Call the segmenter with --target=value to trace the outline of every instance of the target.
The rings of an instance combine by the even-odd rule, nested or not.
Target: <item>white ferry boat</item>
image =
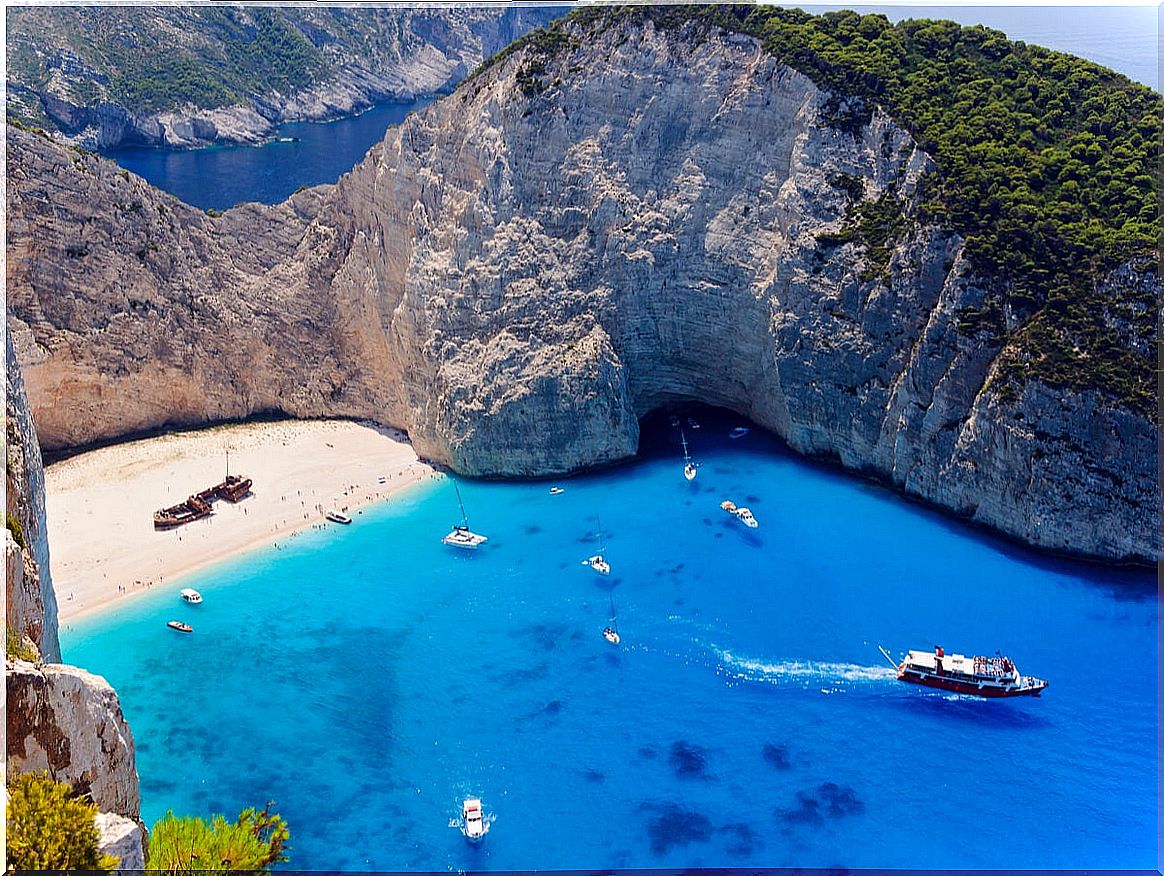
[[[878,646],[882,653],[897,670],[897,678],[902,681],[953,692],[991,698],[1022,696],[1039,696],[1048,685],[1048,681],[1032,676],[1023,676],[1009,657],[998,655],[993,657],[946,654],[940,646],[931,651],[909,650],[901,663],[896,663],[886,650]]]
[[[180,597],[186,602],[190,604],[201,604],[203,600],[202,597],[198,591],[191,588],[183,588],[180,592]]]

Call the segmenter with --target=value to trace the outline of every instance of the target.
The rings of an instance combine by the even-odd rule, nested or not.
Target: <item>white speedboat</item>
[[[167,621],[167,626],[170,628],[180,632],[189,633],[193,631],[192,626],[180,621],[175,620]]]
[[[468,798],[463,801],[462,808],[462,816],[460,828],[467,839],[471,842],[477,842],[484,838],[489,829],[490,822],[485,818],[480,798]]]
[[[180,592],[181,599],[190,604],[201,604],[203,600],[199,592],[191,588],[183,588]]]
[[[325,512],[325,516],[328,520],[342,524],[351,524],[352,520],[349,516],[335,509],[330,509]]]
[[[729,432],[729,438],[734,439],[738,439],[743,437],[749,433],[749,428],[740,426],[735,428]]]
[[[555,486],[550,488],[549,493],[552,495],[558,495],[563,493],[564,491],[562,488]]]
[[[681,428],[681,438],[685,462],[684,472],[684,476],[687,481],[693,481],[697,474],[697,469],[690,456],[688,451],[688,447],[685,436]]]
[[[602,575],[608,575],[610,571],[610,564],[604,559],[605,549],[605,542],[602,534],[600,518],[598,518],[598,536],[600,544],[600,552],[583,561],[583,565],[587,565],[592,569]]]
[[[758,528],[758,522],[748,507],[738,506],[730,500],[726,500],[721,503],[721,508],[734,516],[742,522],[749,528]]]
[[[451,532],[440,540],[443,544],[463,549],[475,549],[488,540],[487,536],[482,535],[471,531],[468,525],[467,517],[457,484],[453,481],[462,515],[462,524],[454,525]]]

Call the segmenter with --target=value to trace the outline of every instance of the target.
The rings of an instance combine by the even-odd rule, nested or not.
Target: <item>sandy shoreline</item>
[[[399,433],[346,421],[287,421],[223,426],[201,431],[173,434],[97,449],[45,467],[47,524],[52,578],[62,624],[87,614],[110,610],[130,599],[225,558],[292,537],[292,533],[325,522],[321,512],[331,508],[352,511],[426,479],[438,477]],[[253,495],[236,504],[215,501],[213,516],[167,531],[155,531],[152,522],[153,511],[181,502],[188,496],[223,480],[228,449],[231,471],[253,479]]]

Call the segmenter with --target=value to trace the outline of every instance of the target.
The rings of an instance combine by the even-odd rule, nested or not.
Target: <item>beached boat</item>
[[[688,447],[685,436],[681,428],[681,438],[685,462],[684,473],[685,479],[690,482],[696,477],[697,473],[696,466],[692,461],[688,451]]]
[[[721,508],[734,516],[750,528],[758,528],[758,522],[749,508],[741,506],[737,506],[730,500],[721,501]]]
[[[600,544],[600,552],[590,557],[583,561],[583,565],[587,565],[592,569],[602,575],[608,575],[610,571],[610,564],[604,559],[605,549],[605,543],[601,528],[600,516],[598,519],[598,536]]]
[[[177,631],[188,633],[192,632],[193,630],[192,626],[180,621],[172,620],[166,623],[168,627]]]
[[[1023,676],[1010,658],[996,653],[994,657],[946,654],[940,646],[931,651],[909,650],[901,663],[895,662],[885,648],[878,646],[882,653],[896,669],[898,680],[952,692],[991,698],[1022,696],[1039,696],[1048,685],[1048,681],[1032,676]]]
[[[462,816],[460,828],[467,839],[471,842],[477,842],[484,838],[489,829],[490,821],[485,818],[481,802],[479,798],[468,798],[463,801],[462,808]]]
[[[611,624],[603,630],[603,637],[610,643],[616,645],[620,644],[621,638],[617,626],[617,615],[614,606],[612,592],[610,596],[611,612]]]
[[[353,521],[349,516],[337,510],[332,509],[325,511],[325,516],[328,520],[342,524],[349,524]]]
[[[236,503],[251,494],[252,480],[241,476],[228,474],[223,482],[217,485],[213,489],[218,497],[231,502]]]
[[[475,549],[489,539],[485,536],[471,531],[468,525],[467,517],[456,481],[453,482],[462,516],[462,524],[454,525],[451,532],[440,540],[443,544],[463,549]]]
[[[190,496],[185,502],[155,512],[153,516],[154,529],[163,530],[174,528],[190,522],[210,516],[214,512],[209,502],[199,496]]]
[[[183,588],[180,592],[181,599],[190,604],[201,604],[203,600],[201,595],[197,590],[190,588]]]
[[[743,437],[749,433],[749,428],[740,426],[742,427],[737,427],[731,430],[728,437],[732,439],[738,439]]]

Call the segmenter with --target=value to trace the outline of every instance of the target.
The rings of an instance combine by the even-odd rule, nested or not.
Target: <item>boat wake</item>
[[[717,651],[721,663],[720,668],[722,672],[740,680],[811,687],[825,686],[838,684],[877,683],[896,680],[896,671],[890,667],[884,666],[802,660],[781,660],[771,661],[736,655],[727,650]]]

